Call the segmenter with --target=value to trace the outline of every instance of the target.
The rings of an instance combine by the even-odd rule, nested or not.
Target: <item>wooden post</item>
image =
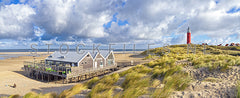
[[[42,79],[43,82],[43,73],[41,73]]]
[[[49,73],[48,75],[48,83],[49,81]]]
[[[56,76],[52,76],[54,77],[55,85],[57,81],[56,80]]]
[[[62,83],[64,84],[64,78],[62,76],[62,81],[63,79]]]
[[[38,71],[36,74],[36,80],[38,80]]]
[[[66,77],[66,82],[68,85],[68,77]]]

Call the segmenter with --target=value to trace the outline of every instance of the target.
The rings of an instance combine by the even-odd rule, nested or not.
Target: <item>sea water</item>
[[[25,54],[0,54],[0,60],[2,60],[12,58],[16,58],[20,56],[29,56]]]

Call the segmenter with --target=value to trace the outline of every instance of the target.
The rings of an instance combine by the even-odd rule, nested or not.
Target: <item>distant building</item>
[[[236,43],[236,46],[240,46],[240,44],[238,43]]]
[[[188,26],[187,37],[187,44],[191,44],[191,32],[189,27]]]
[[[235,43],[231,43],[230,46],[235,46]]]

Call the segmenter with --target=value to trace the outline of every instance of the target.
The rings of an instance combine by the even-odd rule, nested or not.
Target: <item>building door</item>
[[[94,68],[97,68],[97,61],[95,61],[95,63],[94,66],[95,64]]]

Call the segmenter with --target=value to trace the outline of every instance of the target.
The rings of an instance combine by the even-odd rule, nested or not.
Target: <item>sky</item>
[[[132,48],[131,44],[136,44],[136,46],[141,48],[143,46],[147,47],[147,44],[155,44],[155,48],[167,44],[171,45],[180,44],[186,44],[186,35],[188,26],[190,27],[192,36],[192,43],[196,44],[207,43],[213,45],[232,43],[240,43],[240,4],[239,0],[0,0],[0,49],[21,49],[30,48],[32,43],[36,43],[38,48],[46,48],[46,43],[50,43],[56,46],[52,47],[57,47],[63,43],[75,46],[80,43],[88,44],[90,47],[93,43],[108,47],[107,46],[112,43],[117,44],[120,48],[124,44],[128,44],[127,48]]]

